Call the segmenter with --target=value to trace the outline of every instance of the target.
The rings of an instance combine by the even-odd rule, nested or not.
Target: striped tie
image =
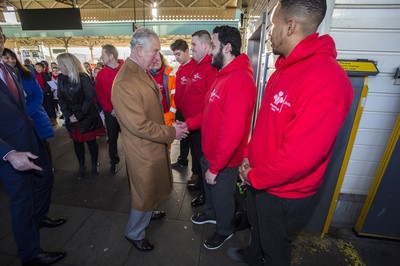
[[[19,95],[17,87],[9,72],[7,70],[3,63],[0,63],[0,67],[3,73],[3,76],[5,80],[7,86],[10,91],[13,95],[17,101],[18,103],[19,101]]]

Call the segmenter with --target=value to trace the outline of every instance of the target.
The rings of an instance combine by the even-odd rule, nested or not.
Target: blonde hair
[[[80,74],[83,73],[87,73],[86,69],[84,67],[83,63],[74,55],[70,53],[63,53],[57,56],[57,61],[59,66],[62,65],[64,66],[68,73],[67,74],[70,80],[75,83],[79,83],[80,81]]]

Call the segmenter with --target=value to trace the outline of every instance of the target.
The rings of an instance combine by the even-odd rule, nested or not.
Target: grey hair
[[[159,39],[158,35],[153,31],[149,29],[145,28],[140,28],[133,33],[132,38],[130,42],[130,47],[131,51],[135,51],[138,46],[142,46],[142,47],[146,46],[150,43],[150,39],[152,38]]]

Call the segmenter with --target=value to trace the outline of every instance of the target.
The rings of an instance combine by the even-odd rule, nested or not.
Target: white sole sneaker
[[[205,243],[204,241],[204,244],[203,244],[206,249],[211,250],[215,250],[219,248],[228,240],[233,236],[233,233],[230,234],[230,235],[226,237],[224,241],[219,245],[214,247],[208,247]]]
[[[192,218],[195,217],[199,216],[198,215],[197,213],[196,215],[192,215],[191,218],[192,223],[200,225],[203,224],[208,224],[206,223],[212,224],[216,224],[216,220],[212,219],[208,219],[200,221],[196,221]]]

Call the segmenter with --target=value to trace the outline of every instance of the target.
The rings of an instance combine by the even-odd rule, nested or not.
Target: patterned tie
[[[3,77],[4,77],[6,84],[10,91],[14,96],[18,103],[19,101],[19,95],[18,90],[15,83],[10,74],[7,70],[3,63],[0,63],[0,67],[3,73]]]

